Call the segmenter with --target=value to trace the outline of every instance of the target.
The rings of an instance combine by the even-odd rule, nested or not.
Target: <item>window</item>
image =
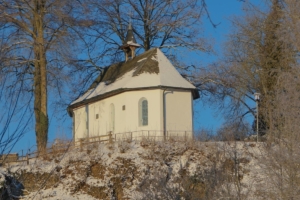
[[[142,97],[139,101],[139,126],[147,126],[148,124],[148,103],[147,99],[143,98]]]
[[[114,131],[115,129],[115,109],[114,104],[110,104],[110,131]]]

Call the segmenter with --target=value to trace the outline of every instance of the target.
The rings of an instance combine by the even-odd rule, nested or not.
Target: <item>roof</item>
[[[89,89],[84,94],[70,104],[69,108],[74,108],[81,105],[99,100],[125,91],[158,88],[178,88],[192,91],[194,99],[199,98],[199,94],[195,86],[182,77],[179,73],[163,53],[158,48],[154,48],[141,54],[126,62],[117,63],[105,68],[103,72],[96,79],[91,85]]]

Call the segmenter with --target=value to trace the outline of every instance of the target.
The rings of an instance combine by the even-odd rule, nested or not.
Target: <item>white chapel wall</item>
[[[80,138],[90,137],[102,135],[106,135],[111,131],[114,133],[121,133],[128,132],[132,137],[149,136],[163,136],[164,127],[163,124],[163,92],[165,93],[166,129],[169,133],[175,133],[181,135],[186,131],[188,134],[192,134],[193,127],[192,104],[192,96],[190,91],[178,90],[170,90],[164,91],[160,89],[155,89],[151,90],[129,91],[89,104],[88,109],[84,106],[73,110],[75,119],[74,128],[76,141]],[[148,100],[148,125],[144,126],[139,126],[139,101],[142,97]],[[112,103],[114,106],[114,130],[112,130],[111,107]],[[88,130],[86,127],[86,122],[88,118]]]
[[[74,121],[74,126],[73,128],[75,140],[76,142],[79,138],[83,138],[88,136],[87,133],[86,123],[87,119],[86,110],[85,106],[84,106],[74,109],[73,119]]]
[[[183,136],[186,134],[190,137],[192,137],[193,127],[193,103],[192,105],[193,100],[192,95],[190,91],[179,90],[175,90],[169,89],[164,92],[165,96],[165,100],[166,122],[166,130],[170,134],[172,134],[176,136]]]
[[[75,140],[89,136],[90,137],[101,135],[107,135],[110,130],[114,133],[118,133],[131,132],[133,137],[140,136],[141,131],[144,131],[144,135],[149,130],[151,130],[151,135],[156,130],[157,134],[161,134],[162,127],[161,120],[161,115],[160,115],[162,108],[161,109],[160,96],[161,94],[159,88],[154,90],[150,90],[132,91],[122,93],[99,101],[88,105],[88,130],[86,129],[84,121],[87,119],[86,113],[84,107],[74,110],[75,120],[74,128],[75,134]],[[148,126],[139,126],[138,111],[139,113],[139,101],[142,97],[148,100]],[[110,105],[113,103],[115,112],[114,116],[114,124],[115,122],[114,130],[112,130],[112,123],[110,111]]]

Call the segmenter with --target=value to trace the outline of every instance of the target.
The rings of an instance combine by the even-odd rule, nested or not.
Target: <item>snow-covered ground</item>
[[[29,166],[25,163],[8,167],[2,167],[0,171],[0,183],[2,187],[6,176],[10,175],[24,185],[23,199],[106,199],[171,199],[179,197],[183,199],[192,199],[196,197],[207,199],[223,196],[234,197],[240,196],[244,199],[260,199],[256,194],[257,187],[261,187],[264,178],[260,161],[264,151],[261,143],[234,142],[230,143],[222,142],[197,142],[193,141],[181,142],[161,142],[146,140],[141,141],[124,141],[111,144],[95,144],[85,148],[84,150],[76,149],[51,155],[42,159],[31,159]]]

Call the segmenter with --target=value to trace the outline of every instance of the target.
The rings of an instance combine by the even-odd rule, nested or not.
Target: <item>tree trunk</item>
[[[36,121],[35,127],[37,144],[39,153],[43,153],[46,148],[48,136],[48,126],[47,103],[47,71],[46,66],[47,64],[45,51],[44,30],[43,17],[44,19],[45,2],[40,0],[35,0],[34,26],[34,34],[35,32],[34,41],[34,55],[35,59],[34,64],[35,69],[34,78],[34,109]]]

